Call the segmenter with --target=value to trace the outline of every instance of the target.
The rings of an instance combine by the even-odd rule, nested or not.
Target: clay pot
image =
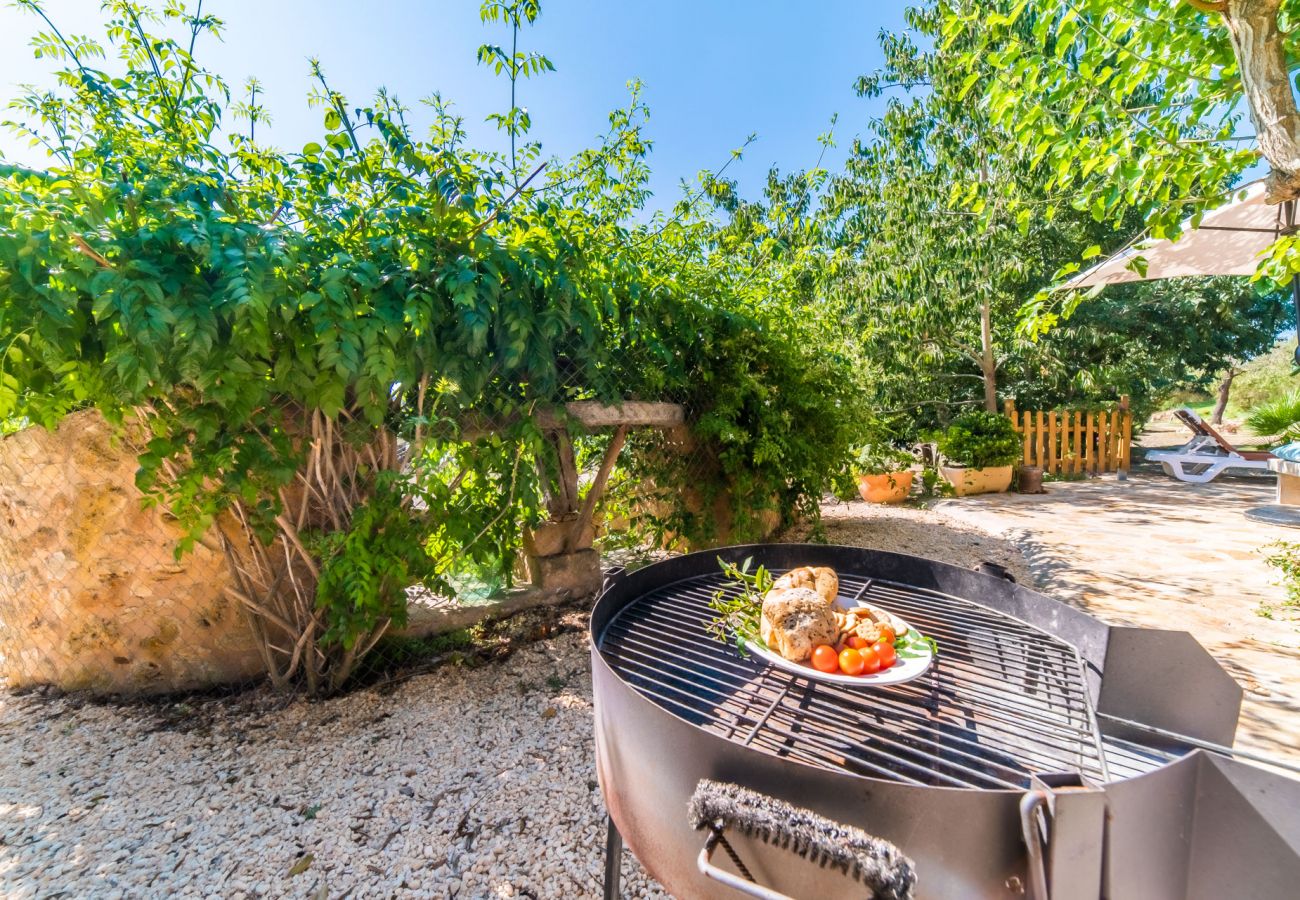
[[[888,504],[903,502],[910,495],[914,474],[911,470],[897,472],[877,474],[857,474],[856,479],[860,495],[866,502]]]
[[[1014,468],[1008,465],[982,468],[956,467],[940,467],[941,475],[954,487],[957,497],[986,493],[997,493],[1006,492],[1010,486]]]
[[[1024,494],[1036,494],[1045,493],[1043,486],[1043,468],[1039,466],[1021,466],[1017,473],[1017,492]]]

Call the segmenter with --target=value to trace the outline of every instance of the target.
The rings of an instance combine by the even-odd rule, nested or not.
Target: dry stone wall
[[[68,416],[55,432],[33,427],[0,439],[0,677],[10,688],[43,684],[104,694],[135,694],[177,691],[250,680],[261,673],[260,658],[241,610],[222,590],[229,580],[223,556],[201,546],[177,562],[173,552],[180,529],[162,510],[142,508],[142,495],[135,485],[136,454],[114,440],[114,431],[97,412],[85,411]]]

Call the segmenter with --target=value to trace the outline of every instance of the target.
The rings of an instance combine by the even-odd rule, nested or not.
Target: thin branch
[[[471,241],[475,238],[498,217],[499,213],[513,201],[519,194],[549,163],[543,161],[528,177],[522,184],[518,185],[505,201],[496,207],[488,217],[475,228],[470,237]]]
[[[159,91],[164,101],[164,107],[170,107],[173,130],[175,126],[178,109],[166,88],[166,83],[148,38],[143,29],[135,10],[130,4],[126,4],[125,9],[130,17],[140,41],[152,68],[159,86]]]
[[[178,102],[183,99],[194,71],[193,60],[193,55],[196,44],[197,36],[202,26],[202,14],[203,0],[198,0],[196,10],[191,22],[191,37],[188,49],[184,73],[180,85],[177,98]]]
[[[110,270],[114,268],[110,261],[93,249],[86,240],[79,235],[73,235],[73,240],[80,252],[93,260],[102,267]]]

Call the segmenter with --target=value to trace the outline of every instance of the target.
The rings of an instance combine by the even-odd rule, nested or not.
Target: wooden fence
[[[1042,467],[1045,473],[1068,474],[1128,472],[1131,459],[1132,415],[1126,395],[1117,405],[1107,408],[1025,411],[1017,411],[1013,400],[1006,400],[1003,409],[1023,438],[1022,464]]]

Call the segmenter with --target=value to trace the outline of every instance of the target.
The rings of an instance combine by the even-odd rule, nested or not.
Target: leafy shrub
[[[928,499],[936,497],[945,497],[955,495],[955,489],[952,484],[945,480],[937,469],[927,465],[922,470],[920,481],[920,495],[922,499]]]
[[[1277,342],[1272,349],[1248,361],[1233,381],[1230,407],[1237,410],[1248,410],[1279,399],[1296,390],[1298,386],[1297,371],[1294,360],[1296,343],[1293,335],[1289,335]]]
[[[855,453],[853,465],[856,473],[871,475],[887,474],[906,470],[915,462],[915,458],[910,451],[896,447],[888,443],[879,443],[866,444]]]
[[[1282,577],[1282,583],[1288,598],[1285,605],[1300,606],[1300,542],[1275,541],[1264,549],[1273,551],[1264,558],[1267,564],[1279,570]]]
[[[236,594],[260,638],[272,682],[329,692],[343,685],[359,658],[405,616],[405,587],[413,580],[450,593],[460,572],[511,577],[521,529],[542,517],[557,450],[533,423],[536,409],[572,400],[669,399],[685,403],[693,454],[684,462],[660,436],[636,434],[630,442],[622,483],[657,496],[660,527],[703,538],[713,527],[703,508],[725,499],[737,536],[755,533],[761,511],[810,513],[859,436],[864,392],[843,341],[805,311],[820,251],[773,264],[766,242],[748,261],[719,244],[717,225],[687,202],[670,220],[633,225],[648,192],[640,99],[613,113],[604,144],[539,172],[540,145],[525,140],[529,119],[519,106],[493,118],[509,136],[510,156],[468,148],[460,122],[434,97],[435,124],[427,138],[412,133],[399,102],[383,90],[358,110],[311,65],[324,131],[297,152],[282,152],[254,140],[261,114],[254,82],[243,104],[192,52],[198,38],[221,31],[220,20],[171,2],[161,14],[125,0],[111,0],[107,33],[120,59],[113,76],[92,66],[111,50],[81,36],[68,44],[38,2],[23,3],[51,26],[37,49],[65,66],[52,92],[31,91],[12,105],[24,131],[50,149],[47,172],[0,163],[0,420],[51,426],[70,410],[94,406],[115,422],[135,419],[148,428],[137,481],[149,501],[166,507],[187,531],[180,552],[205,539],[227,552]],[[514,81],[550,68],[536,53],[507,58],[488,45],[479,56]],[[517,29],[538,16],[537,2],[484,2],[482,17]],[[179,31],[179,38],[145,31],[150,22]]]
[[[673,311],[672,372],[686,386],[674,395],[687,408],[690,435],[686,439],[650,434],[632,435],[625,453],[626,478],[621,496],[612,498],[645,527],[651,540],[660,544],[668,534],[693,547],[765,538],[765,523],[789,524],[800,515],[816,521],[822,496],[831,490],[871,416],[858,368],[824,325],[782,317],[777,311],[760,307],[739,311],[697,306],[676,306]]]
[[[982,410],[965,412],[956,418],[946,431],[942,433],[938,442],[940,452],[952,465],[976,468],[1012,465],[1022,456],[1022,441],[1010,419],[1003,415]]]
[[[1282,397],[1263,404],[1253,409],[1247,417],[1246,423],[1255,434],[1262,436],[1277,435],[1284,441],[1292,441],[1300,438],[1300,388]]]

